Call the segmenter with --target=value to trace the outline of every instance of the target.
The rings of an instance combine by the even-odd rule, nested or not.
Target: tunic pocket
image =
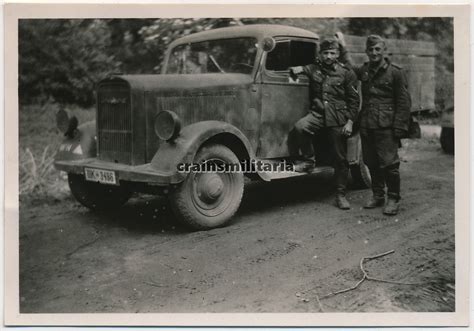
[[[328,84],[332,86],[341,86],[343,82],[343,78],[337,77],[330,77],[328,80]]]
[[[379,105],[378,114],[378,121],[379,127],[384,128],[391,127],[393,124],[394,113],[393,106],[389,105]]]
[[[322,83],[324,79],[321,74],[316,72],[317,73],[313,73],[312,76],[313,81],[319,84],[321,84]]]

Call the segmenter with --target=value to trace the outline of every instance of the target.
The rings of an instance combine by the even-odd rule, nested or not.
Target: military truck
[[[225,225],[238,209],[244,192],[244,176],[257,180],[269,181],[307,174],[293,171],[269,171],[267,166],[295,161],[289,156],[288,135],[297,120],[308,112],[309,106],[308,80],[305,76],[293,81],[288,67],[312,63],[317,53],[319,37],[316,33],[295,27],[275,25],[250,25],[211,30],[187,36],[173,42],[167,50],[160,75],[114,75],[100,82],[97,87],[97,112],[95,121],[78,125],[77,120],[61,110],[57,115],[57,126],[66,135],[55,158],[55,168],[67,172],[69,186],[74,197],[83,205],[94,210],[117,208],[128,200],[133,192],[141,192],[166,195],[177,218],[194,229],[205,230]],[[355,133],[348,141],[348,157],[353,178],[361,185],[370,186],[370,175],[361,157],[359,136]],[[323,137],[316,142],[317,165],[310,173],[331,171],[327,144]],[[180,172],[179,167],[204,163],[215,165],[214,171],[198,172]],[[219,171],[221,165],[248,164],[244,171]],[[423,89],[419,89],[420,95],[414,94],[414,107],[426,101]],[[348,46],[354,54],[363,47],[363,42]]]

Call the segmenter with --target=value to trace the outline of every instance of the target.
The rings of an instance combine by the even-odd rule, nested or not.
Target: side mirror
[[[262,44],[262,48],[265,52],[269,52],[273,50],[275,48],[276,44],[275,38],[267,37],[263,39]]]

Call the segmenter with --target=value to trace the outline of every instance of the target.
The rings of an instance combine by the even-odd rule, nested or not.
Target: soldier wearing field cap
[[[310,168],[314,158],[312,143],[313,135],[322,131],[328,136],[335,174],[337,188],[336,205],[342,209],[349,209],[350,205],[345,196],[349,170],[349,165],[346,157],[347,151],[347,138],[353,133],[353,126],[359,107],[359,96],[357,90],[357,78],[353,70],[338,62],[339,52],[339,44],[336,38],[326,38],[320,44],[319,58],[309,65],[289,68],[293,75],[303,74],[309,77],[310,85],[310,102],[311,108],[308,114],[297,122],[293,131],[297,138],[303,157],[307,160],[306,164]]]
[[[365,204],[364,208],[373,208],[384,205],[383,213],[387,215],[394,215],[398,214],[400,195],[400,182],[398,149],[400,144],[400,139],[408,137],[411,101],[407,86],[406,76],[401,68],[397,65],[392,63],[386,56],[386,45],[384,39],[377,35],[369,35],[366,41],[366,53],[369,60],[360,67],[354,69],[362,85],[362,106],[359,119],[363,155],[364,161],[371,172],[373,197]],[[345,49],[345,43],[341,34],[337,34],[342,50],[343,55],[347,60],[346,65],[351,66],[349,58]],[[385,185],[387,189],[387,201],[385,204]]]

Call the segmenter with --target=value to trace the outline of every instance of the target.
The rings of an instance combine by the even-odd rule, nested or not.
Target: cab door
[[[289,156],[288,145],[288,135],[297,121],[308,113],[309,107],[309,79],[303,75],[299,75],[295,81],[290,75],[289,67],[311,64],[314,60],[316,55],[316,40],[299,38],[278,38],[276,42],[276,46],[272,51],[263,54],[260,79],[261,89],[261,111],[259,143],[257,151],[257,158],[277,158]]]

